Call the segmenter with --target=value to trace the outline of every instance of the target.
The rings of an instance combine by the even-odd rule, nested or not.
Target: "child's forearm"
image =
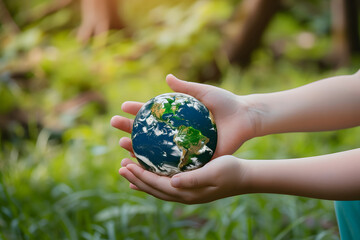
[[[360,200],[360,148],[349,151],[326,155],[299,159],[273,160],[245,160],[248,169],[246,175],[246,181],[249,188],[249,192],[254,193],[273,193],[294,195],[324,199],[335,200]]]
[[[274,133],[314,131],[333,130],[360,125],[360,71],[354,75],[344,76],[339,76],[322,80],[297,88],[285,91],[265,94],[256,94],[248,96],[253,105],[252,111],[257,115],[257,120],[256,132],[257,136],[261,136]]]

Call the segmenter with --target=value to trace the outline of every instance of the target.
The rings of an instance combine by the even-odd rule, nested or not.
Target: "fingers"
[[[147,171],[140,167],[132,165],[128,165],[127,168],[140,180],[155,189],[159,191],[165,192],[172,193],[174,192],[174,188],[171,186],[170,182],[170,178],[169,178],[165,176],[160,176],[154,173]]]
[[[124,112],[134,115],[138,114],[137,113],[143,105],[144,104],[140,102],[128,101],[122,104],[121,108]]]
[[[215,178],[211,176],[211,172],[208,168],[204,167],[198,169],[174,175],[171,179],[171,185],[176,188],[200,188],[216,186],[216,180]]]
[[[111,118],[110,122],[111,126],[112,126],[126,132],[131,134],[134,120],[121,116],[115,116]],[[142,107],[143,103],[137,102],[127,101],[129,102],[124,102],[122,105],[122,110],[125,112],[135,115],[139,110]],[[129,151],[131,156],[135,157],[134,153],[133,152],[131,140],[128,138],[121,138],[119,142],[120,146]]]
[[[83,24],[82,24],[78,30],[77,32],[77,36],[76,36],[78,41],[80,41],[82,43],[86,43],[89,38],[90,38],[92,34],[92,29],[87,26]]]
[[[130,188],[137,190],[143,191],[154,196],[163,200],[172,201],[176,201],[177,199],[176,198],[157,189],[153,187],[152,186],[151,184],[147,184],[146,182],[139,178],[139,174],[142,175],[147,175],[146,178],[151,182],[157,181],[163,185],[167,185],[170,186],[170,182],[166,183],[169,179],[165,177],[159,176],[153,173],[146,171],[139,166],[138,166],[134,164],[129,164],[124,167],[120,168],[119,173],[122,176],[127,179],[130,183]]]
[[[133,120],[125,117],[119,116],[115,116],[111,118],[110,122],[111,126],[112,126],[126,132],[130,133],[132,132]]]
[[[121,161],[121,166],[124,167],[125,167],[130,164],[134,164],[139,166],[139,167],[141,166],[130,159],[128,158],[126,158]]]
[[[169,74],[166,78],[167,83],[171,89],[175,91],[175,92],[179,92],[183,93],[188,94],[200,100],[204,97],[211,87],[211,86],[198,83],[184,81],[177,78],[173,75]]]
[[[121,147],[128,151],[129,151],[130,155],[133,157],[135,157],[133,150],[132,145],[131,139],[127,137],[124,137],[120,139],[119,144]]]
[[[140,189],[135,186],[137,185],[135,185],[131,183],[130,182],[129,187],[134,190],[141,191]]]
[[[112,126],[121,130],[131,133],[131,132],[133,121],[134,120],[130,119],[120,116],[113,116],[110,122]],[[124,112],[134,115],[136,115],[138,111],[139,111],[143,104],[144,103],[128,101],[126,102],[124,102],[121,107]]]
[[[140,165],[136,164],[129,159],[124,159],[122,162],[122,168],[119,169],[119,174],[125,178],[130,182],[130,188],[134,190],[141,191],[145,192],[153,196],[163,200],[171,201],[189,204],[203,203],[207,202],[212,201],[219,198],[221,196],[215,194],[218,189],[216,186],[212,186],[201,179],[195,180],[195,184],[186,185],[186,183],[181,186],[189,186],[189,188],[176,188],[170,183],[171,179],[165,176],[160,176],[154,173],[144,170]],[[192,176],[183,176],[182,180],[186,180],[192,179]],[[201,187],[203,183],[206,183],[202,186],[206,187]]]

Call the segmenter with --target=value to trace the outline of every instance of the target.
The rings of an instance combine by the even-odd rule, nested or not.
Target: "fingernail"
[[[121,104],[121,110],[124,111],[124,104],[127,102],[125,102]]]
[[[125,137],[121,137],[119,140],[119,144],[121,147],[121,141],[122,143],[123,139],[125,139]]]
[[[185,82],[185,81],[178,78],[174,75],[172,74],[168,74],[166,78],[171,77],[172,77],[178,80],[178,81],[182,81]]]
[[[175,176],[171,178],[171,185],[174,187],[180,187],[180,178],[176,176]]]
[[[113,116],[110,120],[110,125],[113,126],[113,122],[114,122],[116,117],[118,116],[117,115]]]

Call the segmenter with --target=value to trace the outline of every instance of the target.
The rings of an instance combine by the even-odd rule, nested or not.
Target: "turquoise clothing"
[[[360,201],[336,201],[335,204],[335,210],[339,228],[341,240],[359,240],[360,238]]]

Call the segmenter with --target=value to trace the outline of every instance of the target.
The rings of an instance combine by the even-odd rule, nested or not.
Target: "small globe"
[[[177,93],[168,93],[157,96],[144,104],[135,117],[131,136],[134,153],[139,163],[147,170],[162,175],[171,176],[180,172],[196,169],[206,164],[213,157],[217,143],[217,131],[213,116],[210,112],[200,101],[193,97],[185,94]]]

